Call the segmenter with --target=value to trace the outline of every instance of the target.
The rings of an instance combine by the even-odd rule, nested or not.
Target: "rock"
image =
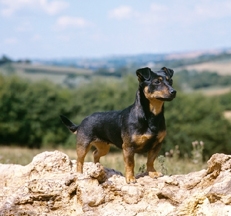
[[[25,166],[4,164],[0,164],[0,216],[15,215],[79,215],[89,216],[100,215],[105,216],[128,215],[147,216],[151,215],[164,216],[170,216],[219,215],[226,216],[231,215],[231,156],[223,154],[214,154],[208,162],[208,168],[197,172],[194,172],[184,175],[165,176],[153,179],[149,176],[137,175],[137,183],[133,184],[126,184],[124,176],[119,172],[112,169],[105,168],[98,163],[96,164],[89,162],[84,163],[84,174],[76,173],[76,160],[71,161],[67,155],[58,151],[53,152],[44,152],[34,157],[31,163]]]

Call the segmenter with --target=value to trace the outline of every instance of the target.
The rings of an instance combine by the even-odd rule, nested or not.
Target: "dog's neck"
[[[164,130],[165,126],[164,124],[160,125],[164,118],[164,102],[156,99],[151,101],[151,102],[145,97],[142,89],[140,88],[137,92],[136,96],[136,100],[133,106],[134,106],[134,112],[139,121],[143,121],[147,122],[147,125],[150,130],[154,132],[159,130],[161,126],[162,130]]]
[[[163,108],[164,102],[154,98],[152,100],[148,100],[145,96],[142,89],[140,87],[136,95],[136,104],[139,106],[141,106],[144,112],[146,117],[151,113],[155,116],[156,116],[163,112]]]
[[[151,99],[153,100],[149,101],[149,106],[150,112],[152,112],[156,117],[160,112],[161,114],[162,110],[164,102],[156,99]]]

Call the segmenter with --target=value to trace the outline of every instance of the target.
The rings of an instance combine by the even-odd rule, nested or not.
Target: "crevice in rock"
[[[164,200],[171,203],[172,205],[176,206],[180,203],[178,201],[174,200],[166,194],[165,194],[161,192],[156,194],[158,198],[158,199],[163,200]]]

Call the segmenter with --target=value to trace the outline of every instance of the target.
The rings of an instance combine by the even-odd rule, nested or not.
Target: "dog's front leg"
[[[123,145],[123,155],[125,166],[125,172],[126,182],[129,183],[135,183],[136,181],[135,177],[134,176],[134,152],[132,148],[127,147]]]
[[[147,165],[147,172],[150,177],[154,178],[159,177],[163,175],[162,173],[156,171],[154,167],[154,162],[157,157],[159,152],[161,148],[161,143],[158,143],[157,145],[148,152]]]

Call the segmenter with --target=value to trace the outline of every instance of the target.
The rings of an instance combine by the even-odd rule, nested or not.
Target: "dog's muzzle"
[[[177,91],[175,89],[171,88],[170,90],[169,88],[169,92],[172,98],[175,98],[176,96]]]

